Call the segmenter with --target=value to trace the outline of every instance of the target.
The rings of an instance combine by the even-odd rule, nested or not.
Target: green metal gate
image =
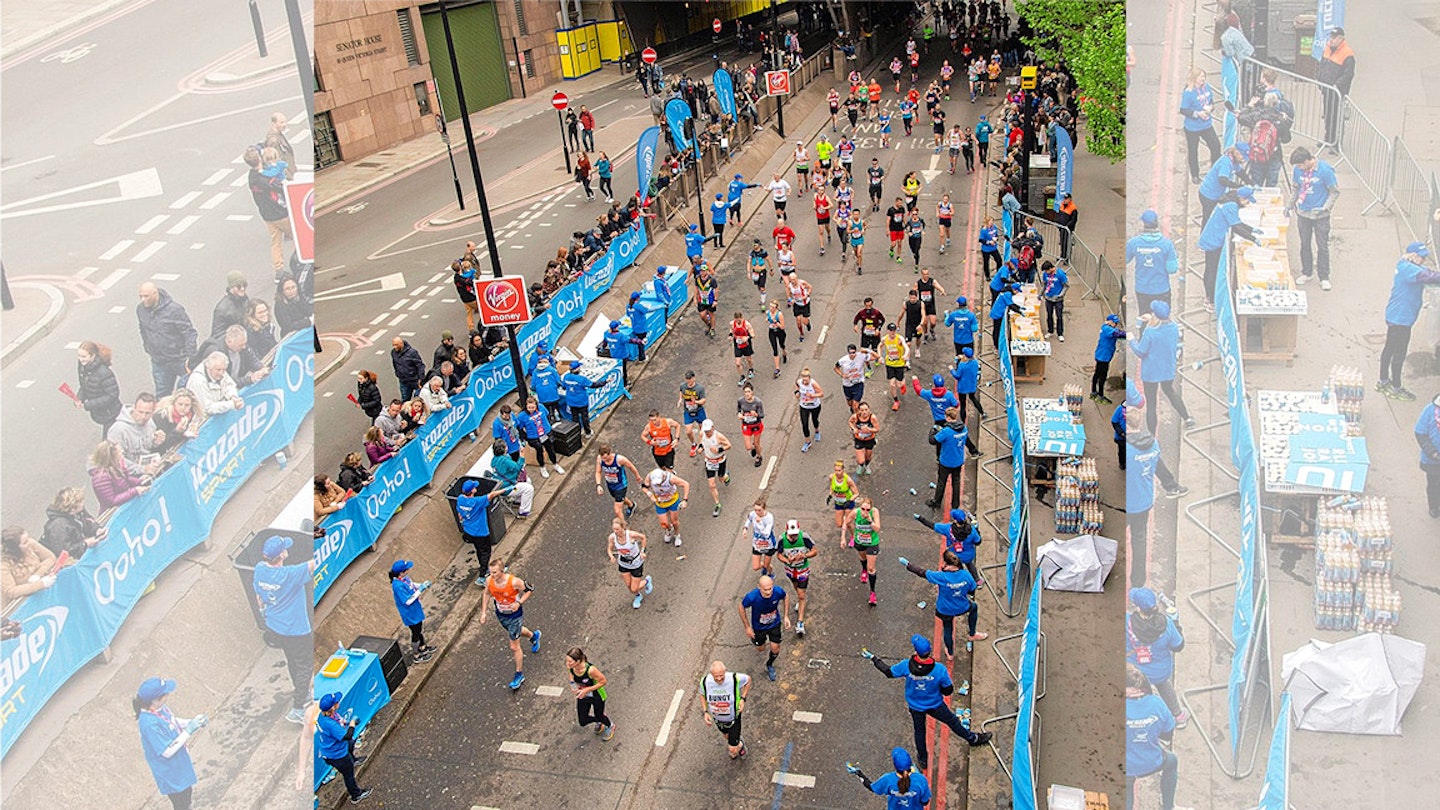
[[[468,114],[510,99],[512,95],[508,79],[509,71],[501,38],[497,12],[493,2],[479,2],[462,6],[448,4],[448,13],[456,58],[463,80]],[[425,34],[431,69],[447,120],[456,120],[460,113],[442,21],[438,10],[422,9],[422,24]]]

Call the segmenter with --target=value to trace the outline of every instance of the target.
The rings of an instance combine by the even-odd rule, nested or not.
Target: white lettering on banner
[[[496,364],[490,370],[488,375],[482,376],[478,373],[472,373],[470,384],[475,400],[482,401],[492,392],[502,384],[508,381],[513,381],[513,367],[511,363],[505,362]]]
[[[621,376],[613,372],[607,373],[605,385],[595,389],[591,389],[589,396],[589,407],[593,408],[597,407],[602,403],[606,403],[617,399],[621,396],[617,391],[621,383]]]
[[[38,625],[26,631],[20,642],[14,646],[9,655],[0,661],[0,694],[8,704],[11,688],[34,666],[38,666],[37,676],[44,672],[68,617],[68,608],[61,606],[44,609],[25,621],[29,623],[39,621]]]
[[[238,419],[200,456],[189,470],[194,490],[202,495],[202,499],[208,501],[206,479],[228,464],[232,455],[244,449],[243,445],[246,439],[253,434],[266,432],[277,421],[284,403],[281,395],[273,390],[252,395],[254,401],[248,400]]]
[[[364,502],[368,516],[374,519],[380,519],[384,508],[388,500],[411,477],[410,459],[402,456],[396,464],[382,466],[382,487],[367,496]]]
[[[297,393],[305,383],[313,378],[313,354],[307,354],[303,357],[298,355],[288,358],[285,367],[285,383],[288,390]]]
[[[451,400],[453,407],[443,412],[443,417],[421,440],[422,453],[428,463],[433,463],[436,457],[450,448],[455,428],[467,420],[472,410],[473,406],[469,398]]]
[[[537,327],[533,332],[526,337],[522,338],[520,348],[522,356],[527,357],[536,351],[540,341],[548,341],[552,333],[551,322],[547,318],[542,327]],[[533,324],[539,321],[532,321]]]
[[[352,524],[351,520],[342,520],[325,526],[326,534],[316,546],[315,553],[317,564],[316,576],[318,581],[322,571],[328,564],[330,558],[345,546]]]
[[[571,294],[562,296],[558,295],[552,298],[550,302],[550,311],[553,317],[567,322],[579,313],[583,312],[585,306],[584,301],[578,290],[574,290]]]
[[[127,578],[130,568],[144,556],[145,549],[155,546],[165,533],[174,531],[165,496],[158,496],[157,503],[160,514],[158,518],[153,517],[146,521],[138,534],[132,534],[129,527],[120,527],[126,551],[118,556],[113,562],[108,560],[97,566],[92,575],[95,597],[100,604],[107,605],[115,601],[115,585]]]
[[[1356,473],[1353,469],[1340,470],[1331,467],[1300,464],[1295,466],[1294,483],[1300,486],[1331,490],[1357,491],[1355,479]]]

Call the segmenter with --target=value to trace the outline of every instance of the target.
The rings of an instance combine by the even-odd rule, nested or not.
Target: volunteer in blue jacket
[[[340,773],[352,803],[360,803],[372,793],[372,789],[360,787],[355,776],[355,768],[359,761],[353,752],[354,741],[358,720],[342,718],[337,710],[343,696],[339,691],[324,695],[319,700],[320,714],[317,719],[318,746],[321,759]]]
[[[968,448],[979,458],[981,454],[970,438],[959,409],[955,407],[946,408],[943,421],[931,430],[929,442],[937,447],[937,476],[934,485],[934,494],[926,503],[931,509],[940,508],[947,481],[951,487],[950,508],[958,508],[961,502],[962,486],[962,470],[966,460],[965,452]]]
[[[1380,374],[1376,389],[1390,398],[1412,402],[1417,397],[1402,386],[1401,377],[1413,326],[1416,322],[1423,302],[1424,286],[1440,284],[1440,273],[1423,266],[1431,252],[1424,242],[1415,241],[1406,246],[1404,254],[1397,264],[1390,295],[1384,314],[1387,328],[1385,343],[1380,356]]]
[[[992,275],[988,283],[988,287],[991,293],[992,304],[1005,291],[1009,289],[1018,272],[1017,261],[1013,257],[1001,265],[996,273]]]
[[[970,520],[967,513],[962,508],[952,508],[949,513],[950,522],[934,523],[918,514],[912,514],[912,518],[941,536],[944,542],[944,548],[953,552],[975,580],[978,586],[985,584],[975,563],[978,546],[982,541],[978,527]]]
[[[900,563],[912,573],[937,586],[937,595],[935,603],[935,614],[942,624],[943,641],[947,659],[954,659],[954,648],[953,627],[955,618],[963,615],[967,617],[968,631],[967,639],[972,642],[988,639],[988,633],[977,631],[978,606],[972,598],[977,588],[974,578],[964,569],[957,555],[948,549],[942,552],[942,566],[937,570],[928,570],[913,564],[903,557],[899,558]]]
[[[962,423],[968,420],[967,403],[973,403],[981,420],[986,419],[986,413],[978,397],[978,389],[981,369],[979,361],[975,358],[973,348],[968,346],[961,349],[951,373],[955,380],[955,389],[959,405],[961,419]]]
[[[630,295],[625,314],[626,318],[629,322],[637,359],[642,362],[647,361],[646,342],[648,335],[648,321],[646,309],[641,305],[641,292],[633,291]]]
[[[1150,313],[1141,316],[1143,326],[1139,338],[1131,344],[1131,349],[1141,361],[1141,380],[1145,398],[1149,404],[1146,415],[1147,430],[1154,434],[1158,424],[1158,410],[1155,406],[1157,389],[1162,390],[1184,422],[1186,429],[1196,425],[1174,384],[1177,371],[1179,336],[1178,328],[1170,318],[1170,306],[1159,301],[1151,303]]]
[[[1166,496],[1172,500],[1188,493],[1188,489],[1178,483],[1163,461],[1161,449],[1154,436],[1141,426],[1138,412],[1127,407],[1125,413],[1126,467],[1125,510],[1126,514],[1128,547],[1127,556],[1130,562],[1130,583],[1132,587],[1144,586],[1147,578],[1150,516],[1155,500],[1155,480],[1159,479]]]
[[[1201,183],[1201,174],[1199,166],[1199,145],[1202,140],[1208,148],[1211,165],[1218,160],[1222,146],[1214,130],[1212,114],[1217,102],[1213,88],[1207,83],[1205,70],[1192,67],[1187,85],[1182,94],[1179,112],[1184,118],[1183,124],[1187,142],[1187,155],[1191,183]]]
[[[945,698],[954,693],[954,683],[947,668],[933,659],[931,643],[923,635],[913,634],[910,639],[915,654],[908,659],[891,665],[867,649],[862,649],[862,655],[870,660],[877,670],[889,678],[905,678],[904,692],[906,704],[912,719],[915,743],[921,771],[929,768],[926,726],[927,718],[932,717],[939,723],[948,726],[953,733],[964,739],[973,747],[986,744],[993,736],[988,732],[976,733],[965,726],[945,702]]]
[[[530,386],[533,393],[549,414],[552,422],[556,422],[567,417],[568,411],[564,405],[561,393],[560,375],[553,357],[547,355],[535,366],[531,375]],[[518,446],[514,452],[518,459]]]
[[[492,438],[503,443],[506,452],[513,459],[518,461],[521,456],[521,434],[519,425],[515,421],[512,408],[509,404],[501,404],[499,415],[492,421]]]
[[[570,371],[561,377],[561,384],[564,389],[564,399],[573,419],[580,425],[585,438],[590,438],[592,434],[589,416],[589,389],[602,387],[604,383],[600,380],[593,381],[578,372],[584,366],[580,360],[573,360],[569,366]]]
[[[989,315],[992,322],[992,342],[998,353],[1001,339],[1002,323],[1008,312],[1023,314],[1023,310],[1013,303],[1013,296],[1022,290],[1021,284],[1012,284],[1001,292],[997,297],[991,307]]]
[[[1068,276],[1064,269],[1047,260],[1041,264],[1042,275],[1039,281],[1041,296],[1044,304],[1046,323],[1046,336],[1055,334],[1060,342],[1064,342],[1064,297],[1069,287]]]
[[[863,772],[858,765],[847,762],[846,767],[848,772],[858,777],[865,788],[876,795],[886,797],[888,810],[925,810],[933,798],[928,782],[923,774],[916,771],[908,752],[899,746],[892,749],[892,764],[895,769],[872,781]]]
[[[1134,287],[1140,312],[1149,311],[1151,301],[1162,300],[1167,304],[1171,303],[1171,277],[1179,271],[1178,256],[1173,242],[1161,232],[1158,214],[1153,210],[1147,210],[1141,214],[1142,232],[1129,239],[1126,244],[1126,263],[1135,262]]]
[[[687,259],[693,259],[696,257],[703,257],[704,244],[710,240],[700,232],[698,223],[691,223],[684,237]]]
[[[436,649],[426,643],[423,633],[423,624],[425,617],[425,612],[420,599],[422,592],[430,588],[430,582],[414,583],[408,572],[415,566],[411,560],[396,560],[392,565],[389,574],[393,597],[402,622],[409,629],[413,657],[412,664],[423,664],[431,661]]]
[[[1100,329],[1094,356],[1095,369],[1092,375],[1090,398],[1109,405],[1111,401],[1104,393],[1110,365],[1117,351],[1117,340],[1126,339],[1126,332],[1121,328],[1119,315],[1113,314],[1107,315]]]
[[[957,408],[959,404],[957,397],[946,385],[943,375],[937,373],[932,376],[932,387],[928,389],[921,388],[918,376],[912,375],[912,385],[915,393],[925,400],[931,413],[934,426],[939,427],[946,423],[946,411],[952,408]]]
[[[753,188],[758,188],[757,184],[744,182],[743,174],[737,172],[728,186],[727,195],[730,208],[730,216],[738,220],[741,215],[741,205],[744,191]]]
[[[1437,394],[1429,405],[1422,410],[1414,428],[1415,437],[1420,449],[1419,463],[1426,476],[1427,484],[1426,488],[1429,513],[1432,518],[1440,518],[1440,394]]]
[[[1329,163],[1320,160],[1305,147],[1298,147],[1291,153],[1293,197],[1286,213],[1295,213],[1300,243],[1301,275],[1296,278],[1296,284],[1304,285],[1312,275],[1318,274],[1321,290],[1331,290],[1329,247],[1330,215],[1341,193],[1334,169]]]
[[[1238,148],[1231,146],[1226,148],[1221,158],[1214,163],[1206,174],[1198,189],[1202,215],[1201,220],[1202,226],[1209,218],[1210,214],[1219,203],[1227,190],[1236,189],[1246,185],[1245,178],[1246,164]]]
[[[1233,194],[1227,193],[1202,228],[1197,245],[1205,254],[1205,301],[1207,310],[1212,310],[1218,278],[1219,263],[1223,251],[1234,233],[1259,244],[1254,229],[1242,221],[1239,215],[1240,209],[1255,201],[1253,189],[1247,185],[1236,190]],[[1223,281],[1226,290],[1233,300],[1232,266]]]
[[[634,348],[634,339],[629,333],[622,331],[622,323],[617,320],[611,320],[603,337],[604,342],[610,358],[624,362],[638,358]],[[625,381],[628,386],[628,367]]]
[[[1176,726],[1175,718],[1163,701],[1153,693],[1150,685],[1141,672],[1132,664],[1126,663],[1126,776],[1127,807],[1136,807],[1134,786],[1137,779],[1161,772],[1160,786],[1162,810],[1174,810],[1175,795],[1178,784],[1178,758],[1166,745],[1171,739]]]
[[[952,339],[957,359],[966,347],[974,349],[975,333],[978,328],[978,319],[974,313],[969,307],[967,296],[960,296],[956,298],[957,309],[947,312],[945,317],[944,324],[952,328]]]
[[[1116,445],[1119,469],[1123,472],[1127,470],[1126,457],[1126,403],[1122,402],[1112,413],[1111,421],[1113,440]]]
[[[175,716],[164,699],[176,689],[178,682],[157,677],[151,677],[142,682],[132,700],[132,706],[135,711],[144,755],[160,793],[166,796],[175,810],[189,810],[192,805],[192,794],[197,778],[192,759],[187,747],[190,738],[210,721],[202,714],[190,719]]]
[[[1175,654],[1183,650],[1185,644],[1183,633],[1177,620],[1161,609],[1155,591],[1146,587],[1133,587],[1129,593],[1129,600],[1134,609],[1126,616],[1126,661],[1136,666],[1156,690],[1174,716],[1177,728],[1184,728],[1188,723],[1188,715],[1181,707],[1174,687]]]
[[[293,540],[276,534],[265,541],[262,548],[263,559],[254,569],[252,585],[256,600],[262,613],[267,631],[284,653],[289,677],[292,684],[292,707],[286,717],[289,722],[300,723],[304,722],[304,709],[311,699],[314,646],[307,585],[311,582],[316,563],[314,556],[302,563],[285,565]]]
[[[713,239],[717,248],[724,248],[723,235],[727,220],[729,205],[722,193],[717,192],[714,197],[714,201],[710,204],[711,223],[714,234]]]
[[[546,411],[539,407],[539,403],[533,396],[526,400],[525,409],[516,415],[516,422],[536,456],[536,463],[541,469],[541,478],[549,478],[549,472],[546,468],[545,460],[547,455],[556,474],[564,475],[564,470],[558,462],[558,455],[554,449],[553,430]]]
[[[457,513],[460,518],[463,539],[474,547],[480,566],[480,572],[476,584],[483,585],[493,548],[488,514],[491,501],[508,493],[511,487],[498,485],[487,494],[478,494],[479,483],[475,480],[470,480],[463,483],[461,494],[457,497],[456,506]]]
[[[982,270],[987,283],[991,278],[991,271],[990,267],[992,260],[998,272],[1003,260],[1000,245],[1000,228],[996,225],[993,217],[986,216],[983,227],[979,230],[977,239],[979,243],[982,256]]]

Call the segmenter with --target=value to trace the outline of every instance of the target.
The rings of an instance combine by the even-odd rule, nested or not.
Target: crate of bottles
[[[1393,633],[1400,618],[1402,603],[1401,595],[1393,586],[1389,574],[1366,574],[1362,579],[1356,598],[1356,629],[1361,632]]]
[[[1085,395],[1080,386],[1072,383],[1068,383],[1063,386],[1062,401],[1071,414],[1074,425],[1083,424],[1083,411],[1085,399]]]
[[[1057,475],[1055,520],[1057,533],[1074,534],[1099,534],[1103,528],[1103,512],[1099,500],[1099,476],[1095,459],[1080,457],[1065,457],[1057,462]]]
[[[1358,369],[1337,365],[1332,368],[1326,384],[1322,391],[1322,401],[1333,399],[1340,414],[1346,419],[1348,435],[1357,436],[1361,435],[1361,412],[1365,391],[1364,381],[1361,373]]]

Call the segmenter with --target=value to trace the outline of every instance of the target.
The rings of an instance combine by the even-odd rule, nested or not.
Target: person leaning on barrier
[[[216,415],[239,409],[245,405],[239,394],[235,381],[227,372],[229,361],[225,354],[215,350],[206,356],[199,367],[190,376],[185,386],[195,397],[202,411],[208,415]]]
[[[20,526],[8,526],[0,534],[0,601],[7,603],[53,586],[56,578],[53,572],[57,559],[55,554],[35,540]]]
[[[107,537],[108,532],[85,507],[85,493],[80,487],[66,487],[59,490],[53,501],[46,510],[47,520],[41,532],[40,542],[57,556],[65,552],[72,560],[79,560],[89,550]]]

